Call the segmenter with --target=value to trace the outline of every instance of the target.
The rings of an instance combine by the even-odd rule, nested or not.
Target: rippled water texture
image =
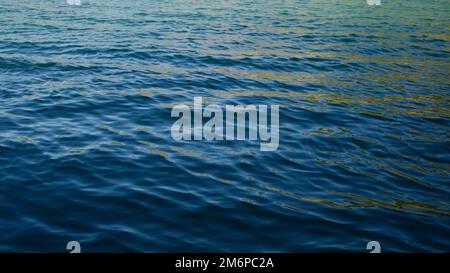
[[[69,6],[62,0],[42,1],[0,0],[0,251],[66,251],[66,242],[79,241],[84,252],[154,251],[283,251],[296,252],[339,251],[365,251],[366,242],[373,240],[379,241],[383,251],[450,251],[450,185],[449,2],[445,0],[382,1],[382,6],[368,6],[365,0],[218,1],[206,0],[126,1],[84,0],[82,6]],[[202,96],[209,104],[280,104],[280,148],[273,152],[260,152],[258,141],[175,142],[170,136],[171,106],[181,103],[192,105],[194,96]]]

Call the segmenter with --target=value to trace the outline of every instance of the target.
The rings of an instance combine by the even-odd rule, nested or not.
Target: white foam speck
[[[381,5],[381,0],[367,0],[367,4],[370,5]]]
[[[81,5],[81,0],[66,0],[67,4],[72,5]]]

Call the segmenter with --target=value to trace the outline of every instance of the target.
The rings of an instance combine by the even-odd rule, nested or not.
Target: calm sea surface
[[[368,6],[365,0],[326,1],[322,0],[229,0],[225,1],[163,0],[85,0],[81,6],[69,6],[62,0],[0,0],[0,252],[66,252],[67,241],[80,241],[83,252],[263,251],[290,252],[351,251],[364,252],[368,241],[379,240],[383,252],[450,251],[450,6],[447,0],[382,1],[382,6]],[[202,96],[207,104],[280,104],[280,147],[275,152],[261,152],[258,141],[173,141],[169,129],[176,119],[170,117],[172,106],[182,103],[192,105],[194,96]]]

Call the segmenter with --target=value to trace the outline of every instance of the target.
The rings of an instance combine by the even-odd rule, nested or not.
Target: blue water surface
[[[80,241],[83,252],[199,252],[310,252],[339,251],[364,252],[368,241],[379,241],[383,252],[448,252],[450,248],[450,41],[449,2],[445,0],[382,0],[382,6],[368,6],[365,0],[328,1],[324,0],[83,0],[81,6],[70,6],[63,0],[0,0],[0,252],[64,252],[68,241]],[[172,107],[180,103],[192,105],[194,96],[202,96],[206,103],[280,105],[280,147],[274,152],[261,152],[258,141],[174,141],[169,130],[175,119],[170,116]]]

